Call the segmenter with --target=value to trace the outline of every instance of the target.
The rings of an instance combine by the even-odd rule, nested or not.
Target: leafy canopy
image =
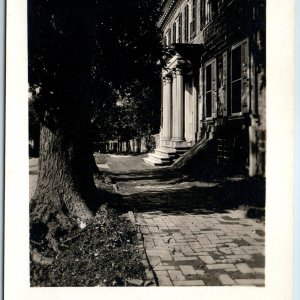
[[[40,121],[53,128],[62,128],[71,126],[72,121],[90,119],[93,111],[103,107],[104,103],[112,100],[113,91],[118,90],[120,94],[126,94],[126,88],[134,86],[135,82],[151,87],[153,80],[153,76],[159,77],[160,67],[157,63],[161,57],[160,34],[156,26],[157,21],[160,11],[160,0],[132,0],[128,1],[118,0],[67,0],[63,1],[53,0],[28,0],[29,85],[34,101],[35,108],[39,115]]]

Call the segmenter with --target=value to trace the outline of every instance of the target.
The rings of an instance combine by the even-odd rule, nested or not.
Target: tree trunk
[[[30,206],[30,219],[31,223],[40,223],[47,224],[53,221],[61,223],[62,219],[72,219],[78,222],[85,221],[93,216],[93,211],[98,205],[96,197],[96,189],[93,178],[93,161],[92,152],[87,139],[84,134],[84,131],[79,128],[66,132],[62,130],[52,130],[42,125],[40,139],[39,174],[36,191]]]

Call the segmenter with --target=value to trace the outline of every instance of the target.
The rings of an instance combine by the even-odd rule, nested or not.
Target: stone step
[[[142,159],[146,162],[145,163],[149,164],[153,166],[167,166],[172,164],[172,162],[171,161],[159,162],[158,162],[154,160],[150,157],[147,157]]]
[[[171,159],[175,158],[177,156],[176,152],[170,152],[170,153],[165,150],[166,149],[155,149],[155,155],[159,157]]]
[[[148,153],[148,158],[150,158],[152,160],[157,162],[158,163],[169,162],[171,159],[169,157],[165,157],[158,155],[155,153],[150,153],[149,155]]]
[[[169,154],[174,154],[176,153],[176,149],[167,147],[161,147],[154,149],[156,151]]]
[[[188,147],[184,148],[176,148],[176,154],[181,155],[187,152],[191,147]]]
[[[155,152],[154,153],[150,153],[147,158],[144,158],[144,161],[148,164],[150,164],[154,166],[162,166],[171,165],[175,161],[189,149],[191,148],[189,147],[180,147],[176,148],[164,147],[159,147],[155,149],[154,148]]]

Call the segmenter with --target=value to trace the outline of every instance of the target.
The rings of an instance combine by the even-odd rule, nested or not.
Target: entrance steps
[[[149,164],[153,166],[165,166],[173,164],[174,160],[175,160],[185,153],[191,147],[180,148],[160,147],[153,150],[156,152],[148,154],[148,157],[144,158],[144,161],[148,164]]]

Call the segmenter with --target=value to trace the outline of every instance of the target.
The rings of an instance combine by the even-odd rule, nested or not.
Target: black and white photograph
[[[273,92],[274,78],[289,82],[285,74],[269,61],[269,23],[274,19],[267,12],[268,5],[276,5],[276,0],[87,0],[83,1],[27,0],[25,4],[24,34],[26,42],[24,84],[26,91],[21,101],[26,114],[23,133],[25,163],[19,166],[27,175],[25,194],[17,216],[23,215],[25,232],[22,236],[24,256],[26,287],[41,292],[44,288],[91,287],[95,288],[130,287],[135,291],[155,291],[161,287],[197,287],[199,293],[207,287],[230,288],[223,297],[257,299],[254,295],[279,282],[280,275],[289,282],[292,255],[291,226],[285,224],[291,217],[291,197],[286,193],[286,199],[275,199],[292,181],[285,172],[291,165],[289,154],[278,154],[271,144],[274,140],[283,147],[286,140],[292,139],[285,119],[273,121],[272,105],[277,103]],[[287,91],[286,107],[280,113],[289,117],[294,101]],[[291,299],[288,283],[281,286],[283,291],[272,299]],[[266,274],[270,267],[278,268],[274,280]],[[283,253],[287,256],[286,270],[280,270]],[[14,245],[11,234],[7,234],[9,249]],[[239,288],[252,288],[248,296]],[[279,180],[273,176],[275,172],[283,177]],[[286,200],[286,210],[280,209]],[[276,237],[280,247],[274,247]],[[10,267],[7,278],[13,274]],[[167,289],[176,294],[177,289]],[[9,90],[15,89],[11,82]],[[277,104],[275,111],[280,115]]]

